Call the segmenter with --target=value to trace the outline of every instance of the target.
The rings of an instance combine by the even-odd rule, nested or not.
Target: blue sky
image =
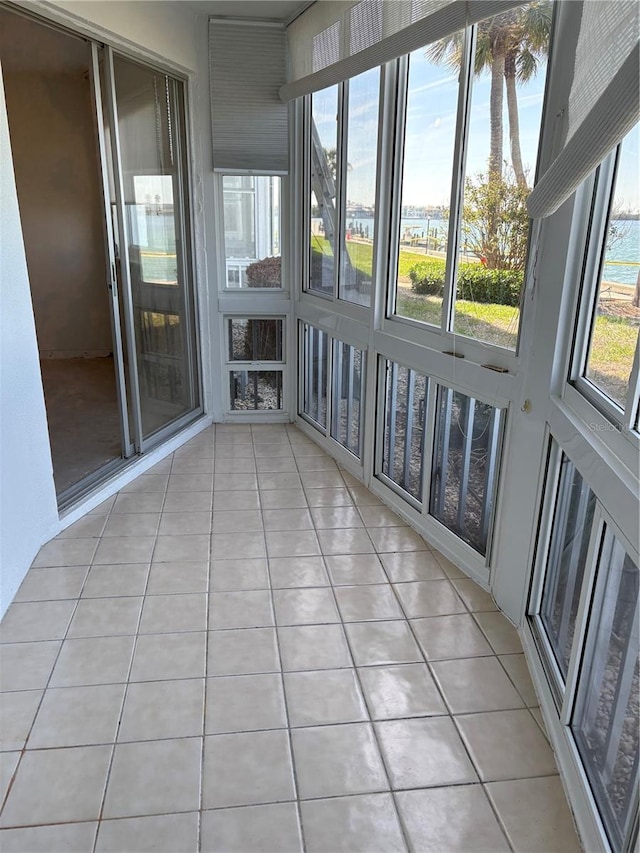
[[[422,48],[411,55],[402,201],[403,205],[449,205],[458,89],[457,76],[451,69],[435,66],[426,59]],[[377,107],[379,70],[374,69],[352,80],[350,86],[349,132],[347,197],[350,202],[373,205],[375,186],[375,148],[377,141],[378,119]],[[541,64],[537,76],[518,88],[520,139],[523,163],[531,185],[534,179],[547,64]],[[489,150],[489,106],[490,78],[487,72],[474,79],[467,157],[467,176],[486,171]],[[625,144],[619,172],[617,196],[623,209],[639,210],[639,181],[640,135],[636,127]],[[336,125],[335,120],[337,87],[314,94],[314,116],[325,148],[335,148]],[[510,160],[506,98],[504,109],[504,159]]]

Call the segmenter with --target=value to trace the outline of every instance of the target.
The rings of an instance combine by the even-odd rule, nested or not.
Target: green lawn
[[[616,400],[624,402],[638,335],[638,325],[623,319],[602,315],[596,318],[592,349],[589,363],[592,379]],[[512,349],[516,347],[520,312],[518,307],[456,300],[454,328],[456,333]],[[416,263],[426,259],[424,254],[400,249],[396,313],[400,316],[440,326],[442,299],[437,297],[414,294],[407,285],[409,269]],[[352,265],[366,276],[371,276],[373,249],[371,244],[348,241],[346,245]],[[328,254],[332,254],[328,241],[321,237],[313,237],[313,249]]]

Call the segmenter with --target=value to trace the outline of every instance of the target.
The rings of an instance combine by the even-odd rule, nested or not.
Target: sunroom
[[[1,645],[2,771],[0,844],[6,851],[388,851],[395,850],[632,851],[638,843],[639,652],[640,249],[639,6],[632,0],[284,0],[87,2],[0,2],[1,123]]]

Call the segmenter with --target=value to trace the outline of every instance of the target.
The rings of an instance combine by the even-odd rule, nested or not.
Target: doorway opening
[[[108,47],[18,12],[0,9],[0,44],[15,175],[41,365],[56,490],[60,507],[67,507],[132,457],[162,442],[201,413],[190,241],[184,81],[120,55]]]

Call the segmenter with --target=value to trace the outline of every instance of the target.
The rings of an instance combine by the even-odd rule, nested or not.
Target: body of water
[[[608,248],[602,277],[604,281],[634,286],[640,271],[640,220],[620,220],[613,221],[612,232],[613,236],[612,245]],[[446,247],[447,229],[448,225],[445,220],[429,219],[401,219],[400,234],[403,239],[412,235],[424,241],[428,230],[432,247],[436,246],[443,251]],[[347,218],[347,225],[355,233],[371,238],[374,232],[374,219]]]

